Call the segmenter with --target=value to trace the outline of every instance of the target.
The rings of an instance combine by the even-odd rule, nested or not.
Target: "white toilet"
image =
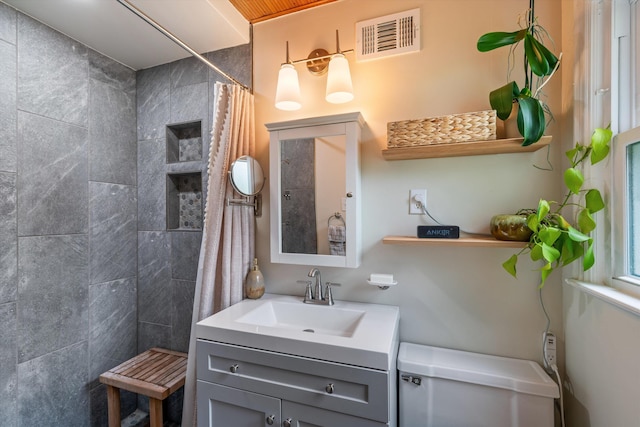
[[[534,362],[406,343],[401,343],[397,361],[399,376],[399,427],[554,427],[554,398],[559,397],[558,385]]]

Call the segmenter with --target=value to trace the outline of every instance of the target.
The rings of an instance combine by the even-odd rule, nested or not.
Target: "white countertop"
[[[382,370],[395,369],[395,359],[398,347],[399,308],[395,306],[339,301],[332,306],[309,305],[315,312],[322,310],[322,314],[329,318],[332,310],[338,309],[351,310],[360,310],[365,312],[352,336],[343,336],[304,332],[302,328],[298,330],[246,323],[238,320],[262,305],[271,301],[304,305],[301,297],[284,295],[266,294],[261,299],[253,300],[247,299],[207,318],[197,323],[196,336],[201,339],[302,356]]]

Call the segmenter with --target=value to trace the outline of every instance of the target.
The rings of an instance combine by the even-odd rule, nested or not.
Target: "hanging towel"
[[[331,255],[346,255],[346,233],[345,226],[341,225],[328,225],[328,236],[330,252]]]

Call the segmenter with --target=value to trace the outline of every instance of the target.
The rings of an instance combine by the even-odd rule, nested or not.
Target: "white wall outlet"
[[[427,197],[427,189],[410,189],[409,210],[409,214],[414,215],[420,215],[425,213],[423,209],[426,209]]]
[[[556,357],[556,336],[550,331],[543,334],[543,346],[544,360],[545,368],[548,369],[557,364]]]

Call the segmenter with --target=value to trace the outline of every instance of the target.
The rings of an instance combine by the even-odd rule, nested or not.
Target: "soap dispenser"
[[[245,289],[246,297],[250,299],[258,299],[264,295],[265,291],[264,278],[258,266],[258,262],[257,258],[254,258],[253,265],[251,269],[247,275],[245,283]]]

